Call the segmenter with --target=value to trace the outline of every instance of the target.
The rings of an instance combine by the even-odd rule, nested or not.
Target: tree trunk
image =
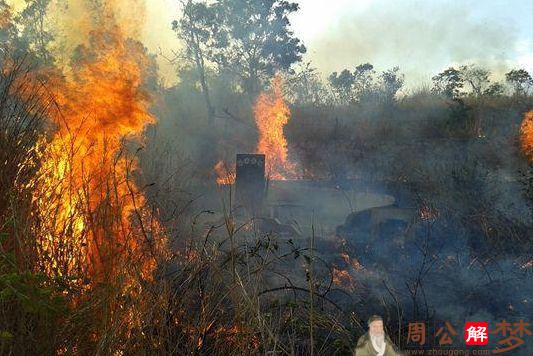
[[[196,64],[200,77],[200,82],[205,101],[208,114],[208,125],[213,127],[214,121],[214,117],[215,111],[212,105],[209,92],[205,71],[205,65],[198,40],[197,38],[194,38],[195,42],[194,55]]]

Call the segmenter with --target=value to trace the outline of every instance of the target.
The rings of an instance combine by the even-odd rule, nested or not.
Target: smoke
[[[78,45],[87,43],[87,39],[91,38],[91,32],[97,30],[101,30],[103,26],[107,26],[110,24],[116,24],[120,25],[120,30],[124,37],[142,40],[142,34],[144,30],[146,21],[146,6],[144,1],[140,0],[110,0],[102,1],[96,0],[92,1],[86,0],[67,0],[65,1],[52,1],[49,6],[48,13],[50,23],[56,36],[55,51],[54,55],[64,64],[69,60],[73,52]]]
[[[518,56],[518,29],[513,24],[517,21],[508,21],[504,18],[497,18],[492,13],[490,20],[479,8],[479,3],[469,2],[437,2],[376,0],[367,5],[366,9],[351,13],[348,7],[330,26],[306,43],[310,52],[309,59],[325,74],[366,62],[372,63],[379,69],[385,69],[398,65],[406,75],[407,85],[412,86],[429,80],[434,74],[452,64],[475,63],[487,66],[497,75],[502,73],[509,67],[514,66]],[[305,11],[305,3],[301,10]]]

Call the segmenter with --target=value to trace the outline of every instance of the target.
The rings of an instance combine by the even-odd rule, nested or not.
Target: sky
[[[326,73],[354,67],[359,63],[371,62],[379,71],[398,66],[406,75],[406,84],[412,88],[428,83],[432,76],[451,65],[478,63],[489,67],[499,78],[511,68],[519,66],[533,72],[533,1],[521,0],[464,0],[460,1],[428,0],[424,1],[406,0],[343,0],[331,1],[299,0],[300,10],[292,20],[295,34],[302,39],[308,48],[307,58],[320,70]]]
[[[291,15],[291,25],[296,36],[302,40],[308,50],[304,60],[309,62],[327,77],[331,72],[347,68],[352,69],[358,64],[371,62],[379,72],[397,66],[405,75],[407,88],[414,88],[429,83],[432,76],[452,65],[476,63],[486,66],[495,73],[495,79],[501,79],[507,70],[517,67],[526,68],[533,74],[533,0],[333,0],[295,0],[300,6],[299,11]],[[140,38],[152,52],[157,54],[161,73],[168,86],[176,81],[176,69],[166,60],[173,57],[173,51],[179,50],[180,44],[171,28],[171,22],[179,17],[179,0],[145,0],[145,24]],[[122,0],[126,3],[143,0]]]
[[[432,76],[452,65],[476,63],[486,66],[492,70],[496,80],[503,78],[503,74],[512,68],[519,67],[527,69],[533,73],[533,1],[525,0],[446,0],[299,0],[300,10],[291,16],[291,25],[296,36],[301,39],[308,49],[305,59],[326,76],[331,72],[354,67],[359,64],[371,62],[379,72],[398,65],[405,75],[407,87],[413,89],[430,82]],[[179,49],[179,43],[168,25],[178,15],[177,0],[150,0],[147,27],[147,42],[154,48],[160,48],[167,57],[172,55],[171,49]],[[164,70],[174,75],[168,63],[160,60]]]

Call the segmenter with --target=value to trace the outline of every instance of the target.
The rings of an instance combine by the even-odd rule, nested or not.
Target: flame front
[[[526,113],[524,119],[522,123],[520,132],[521,134],[521,144],[522,150],[528,159],[529,161],[533,162],[533,110]]]
[[[58,129],[43,153],[43,163],[36,185],[35,201],[41,232],[40,252],[43,257],[44,268],[50,273],[62,275],[82,274],[96,281],[117,276],[124,260],[133,257],[138,261],[139,273],[146,277],[150,274],[155,265],[151,255],[157,244],[152,233],[154,226],[146,226],[148,220],[142,210],[144,196],[133,182],[132,175],[136,168],[136,159],[128,151],[127,138],[139,136],[147,125],[156,121],[149,112],[150,96],[144,82],[149,73],[150,60],[140,42],[128,39],[115,19],[111,2],[102,11],[87,32],[89,36],[84,44],[77,49],[75,62],[64,76],[49,75],[49,86],[55,98],[57,109],[52,111],[52,119]]]
[[[255,120],[259,131],[259,139],[256,151],[266,155],[266,166],[267,174],[270,178],[278,180],[292,179],[296,178],[296,165],[288,159],[288,152],[287,141],[284,135],[284,127],[289,122],[291,114],[290,110],[283,98],[282,87],[282,80],[280,76],[276,76],[273,81],[272,89],[259,95],[254,107]]]
[[[226,163],[222,160],[221,160],[215,165],[214,169],[217,176],[216,181],[219,186],[222,185],[231,185],[235,183],[236,175],[235,171],[227,168],[227,167]]]

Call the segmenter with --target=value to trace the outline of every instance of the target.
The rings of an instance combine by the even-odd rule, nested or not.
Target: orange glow
[[[289,108],[283,99],[282,86],[282,80],[280,76],[275,76],[271,90],[260,94],[255,104],[254,109],[255,120],[259,131],[259,139],[256,151],[266,155],[266,173],[269,178],[278,180],[291,179],[296,178],[296,165],[288,159],[288,154],[287,141],[284,135],[284,127],[289,122],[291,113]]]
[[[345,263],[349,265],[357,271],[361,271],[363,270],[363,266],[355,259],[352,259],[347,253],[343,252],[341,253],[341,257]]]
[[[432,221],[436,220],[439,216],[440,215],[438,211],[430,206],[426,205],[423,205],[419,210],[419,215],[421,219],[421,220],[428,221]]]
[[[215,165],[214,169],[217,176],[217,177],[216,181],[218,185],[231,185],[235,183],[236,175],[234,170],[228,169],[226,163],[222,160]]]
[[[40,255],[53,257],[44,257],[43,267],[50,273],[65,275],[85,275],[97,281],[123,274],[124,260],[134,258],[142,277],[149,277],[155,265],[153,257],[155,250],[163,245],[162,228],[142,209],[146,198],[135,184],[132,175],[137,169],[137,158],[128,152],[127,139],[139,138],[147,125],[156,121],[149,111],[151,99],[143,81],[149,76],[151,62],[142,44],[126,37],[115,18],[111,2],[86,30],[88,38],[78,49],[76,59],[68,72],[63,75],[49,75],[48,86],[54,97],[56,108],[50,113],[57,130],[42,153],[43,162],[36,185],[35,202],[41,224]],[[56,252],[63,248],[66,254],[59,259]]]
[[[533,110],[526,113],[523,121],[521,127],[520,132],[521,138],[520,138],[522,150],[528,159],[529,161],[533,162]]]
[[[344,270],[333,267],[332,273],[333,283],[338,286],[346,289],[350,291],[354,291],[355,289],[355,282],[353,278],[347,270]]]
[[[222,337],[225,341],[229,343],[235,347],[241,349],[251,349],[256,350],[260,347],[260,343],[257,337],[251,331],[244,327],[235,324],[227,327],[218,327],[215,333],[218,337]]]

